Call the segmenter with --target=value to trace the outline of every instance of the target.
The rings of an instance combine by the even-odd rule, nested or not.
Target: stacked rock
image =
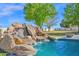
[[[0,42],[0,49],[1,49],[9,53],[14,53],[19,56],[23,56],[34,55],[36,54],[36,50],[34,49],[32,45],[36,44],[37,41],[47,41],[48,35],[44,33],[43,32],[39,27],[35,27],[31,25],[22,24],[16,23],[14,24],[13,24],[7,29],[8,30],[4,32],[3,38]]]

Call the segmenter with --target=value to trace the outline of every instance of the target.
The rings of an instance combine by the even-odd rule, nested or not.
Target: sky
[[[30,24],[34,25],[34,23],[33,22],[29,22],[24,19],[24,13],[23,9],[25,4],[21,3],[0,3],[0,27],[7,27],[13,23],[15,22],[22,23]],[[63,15],[62,14],[64,13],[64,9],[66,6],[66,4],[54,4],[55,7],[57,11],[58,12],[56,16],[58,20],[58,21],[56,25],[52,26],[54,28],[60,28],[60,25],[59,25],[62,19],[63,19]]]

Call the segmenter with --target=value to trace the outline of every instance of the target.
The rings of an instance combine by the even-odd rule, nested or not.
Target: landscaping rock
[[[0,43],[0,48],[4,50],[6,50],[10,49],[15,46],[15,43],[12,36],[8,34],[5,34],[3,39]]]
[[[37,42],[38,41],[45,41],[46,42],[50,40],[48,40],[48,36],[45,32],[44,34],[43,32],[39,27],[35,27],[31,25],[22,24],[14,23],[16,24],[12,24],[7,30],[7,32],[6,30],[3,36],[3,38],[0,42],[0,48],[5,51],[12,54],[13,53],[19,56],[26,56],[31,55],[35,55],[36,51],[33,47],[33,44],[34,46]]]
[[[18,45],[14,47],[13,50],[16,55],[22,56],[35,55],[36,51],[35,50],[32,46],[28,45]]]
[[[32,37],[33,41],[34,40],[38,39],[36,37],[36,32],[33,26],[31,25],[26,25],[27,28],[29,33]]]
[[[15,53],[15,54],[23,56],[24,55],[34,55],[35,54],[35,50],[32,46],[24,44],[22,44],[16,45],[14,40],[12,36],[8,34],[4,36],[4,38],[0,44],[0,48],[5,51],[11,53]]]
[[[42,33],[44,32],[38,27],[35,27],[30,25],[26,25],[26,27],[27,27],[29,32],[33,39],[33,40],[37,41],[38,39],[39,41],[43,39],[44,40],[48,39],[48,35],[46,33]]]
[[[28,36],[24,39],[22,40],[28,45],[35,45],[36,43],[36,41],[31,38],[33,37],[30,36]]]

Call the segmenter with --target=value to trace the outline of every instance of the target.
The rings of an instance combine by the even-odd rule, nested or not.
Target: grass
[[[61,36],[67,34],[72,34],[78,32],[76,31],[46,31],[45,33],[49,34],[50,35]]]
[[[75,32],[77,31],[47,31],[47,33],[70,33]]]
[[[0,56],[6,56],[6,53],[0,53]]]

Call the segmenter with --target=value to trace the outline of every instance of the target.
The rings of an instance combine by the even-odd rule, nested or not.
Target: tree
[[[67,4],[67,5],[64,12],[64,18],[61,23],[60,25],[63,27],[70,27],[77,26],[79,28],[79,4]],[[79,33],[79,29],[78,30]]]
[[[25,5],[24,8],[24,16],[26,20],[30,21],[34,21],[35,24],[41,28],[44,23],[47,22],[48,19],[53,18],[54,18],[56,14],[56,10],[54,6],[52,5],[54,4],[44,3],[29,3]]]
[[[74,25],[78,27],[78,34],[79,32],[79,3],[75,4],[74,5],[74,16],[75,22],[74,20]]]
[[[67,4],[66,9],[65,7],[64,12],[63,16],[64,14],[64,19],[62,21],[60,25],[63,27],[71,27],[74,19],[73,16],[74,18],[73,13],[74,15],[73,9],[74,11],[73,4]]]

